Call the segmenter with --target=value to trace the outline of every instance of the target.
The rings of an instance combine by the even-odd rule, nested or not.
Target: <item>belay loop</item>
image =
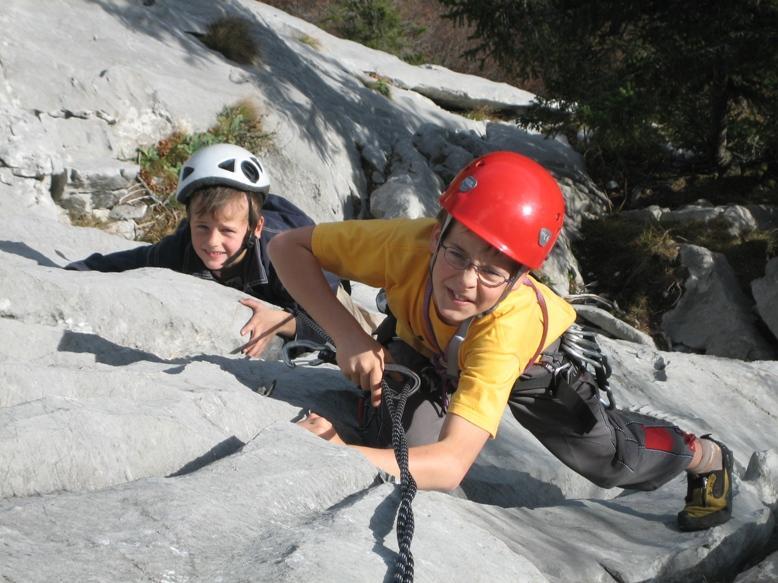
[[[382,382],[382,400],[390,414],[392,425],[391,439],[395,458],[400,470],[400,491],[401,497],[397,512],[396,527],[398,546],[398,555],[392,580],[398,583],[412,583],[414,578],[414,560],[410,548],[415,527],[412,503],[417,491],[417,485],[409,469],[409,461],[407,441],[402,421],[404,411],[408,398],[418,390],[421,384],[420,377],[409,368],[400,365],[388,363],[384,368],[385,373]],[[303,340],[287,342],[283,347],[282,354],[285,365],[295,368],[296,364],[292,355],[294,350],[301,349],[324,352],[334,355],[335,348],[331,341],[321,344]],[[406,377],[399,391],[387,381],[387,372]],[[319,358],[306,364],[310,366],[318,365],[325,361]]]

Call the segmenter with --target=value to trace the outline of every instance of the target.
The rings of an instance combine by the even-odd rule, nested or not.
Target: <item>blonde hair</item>
[[[245,196],[249,204],[248,221],[250,227],[257,225],[261,216],[262,196],[258,193],[242,191],[228,186],[218,185],[204,187],[194,192],[187,203],[187,216],[190,220],[192,215],[199,216],[212,215],[225,206]]]

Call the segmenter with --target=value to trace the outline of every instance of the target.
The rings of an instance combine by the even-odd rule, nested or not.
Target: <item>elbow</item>
[[[276,234],[270,241],[268,245],[268,253],[272,262],[275,262],[283,251],[285,244],[285,235],[289,232],[287,231]]]
[[[459,487],[464,476],[452,478],[441,483],[438,489],[443,492],[450,493],[457,489]]]
[[[446,492],[450,492],[456,490],[461,484],[469,470],[471,464],[465,464],[460,460],[454,459],[445,464],[445,469],[439,475],[439,482],[435,489]]]

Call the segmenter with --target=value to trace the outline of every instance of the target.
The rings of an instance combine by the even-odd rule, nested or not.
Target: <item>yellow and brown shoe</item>
[[[733,502],[732,487],[733,456],[731,451],[721,443],[708,436],[704,436],[700,439],[707,439],[713,441],[721,448],[723,469],[699,475],[687,474],[688,485],[685,508],[678,514],[678,526],[683,531],[693,531],[707,529],[727,522],[731,516]]]

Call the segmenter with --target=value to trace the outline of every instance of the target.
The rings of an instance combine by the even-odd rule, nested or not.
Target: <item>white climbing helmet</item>
[[[176,195],[177,200],[185,205],[195,190],[207,186],[221,185],[233,187],[239,190],[259,193],[264,202],[264,195],[269,191],[270,185],[268,176],[259,160],[250,152],[242,147],[230,144],[217,144],[201,148],[190,157],[181,168]]]

